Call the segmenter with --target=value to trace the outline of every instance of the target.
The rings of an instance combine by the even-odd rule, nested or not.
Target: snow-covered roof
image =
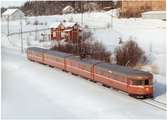
[[[67,29],[65,30],[64,31],[68,32],[73,30],[71,29]]]
[[[75,22],[63,22],[63,25],[66,27],[72,27],[76,24],[78,23]]]
[[[148,12],[144,12],[141,14],[166,14],[166,11],[149,11]]]
[[[19,9],[8,9],[1,15],[11,15],[17,11]]]
[[[71,6],[70,5],[66,6],[63,10],[64,11],[72,10],[75,9]]]
[[[50,28],[56,28],[63,23],[59,22],[56,22],[52,24],[51,23]]]
[[[72,27],[76,24],[78,23],[75,22],[55,22],[57,23],[53,23],[50,27],[51,28],[56,28],[60,25],[62,24],[64,27]]]

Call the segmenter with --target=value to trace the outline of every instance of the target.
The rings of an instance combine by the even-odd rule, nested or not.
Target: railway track
[[[167,104],[165,103],[163,103],[154,99],[155,98],[151,99],[152,98],[144,99],[139,99],[131,97],[132,98],[136,100],[150,105],[161,110],[167,111]],[[117,90],[117,92],[124,95],[129,95],[127,93],[123,92],[124,91]]]
[[[140,100],[145,103],[153,106],[162,110],[163,110],[167,111],[167,109],[166,104],[158,101],[154,99],[143,99],[145,100]]]
[[[167,104],[165,103],[160,102],[154,99],[149,99],[151,98],[145,99],[139,99],[135,98],[131,97],[136,100],[144,103],[152,106],[161,110],[167,111]],[[123,92],[119,90],[116,92],[119,92],[121,94],[128,95],[128,94]]]
[[[167,111],[167,104],[165,103],[163,103],[154,99],[149,99],[151,98],[145,99],[139,99],[131,97],[131,98],[144,103],[152,106],[161,110]],[[110,87],[109,87],[103,86],[107,88],[112,88],[112,90],[114,90],[119,93],[124,95],[128,96],[128,94],[124,92],[117,89],[115,90],[114,88]]]
[[[139,99],[131,97],[131,98],[144,103],[152,106],[161,110],[167,111],[167,108],[166,103],[164,103],[157,101],[158,100],[147,98],[149,99]],[[104,87],[109,89],[112,88],[112,90],[114,90],[119,93],[124,95],[128,96],[128,94],[124,92],[117,89],[114,89],[114,88],[106,86],[100,83],[100,85],[104,86]],[[92,82],[94,81],[90,80],[88,81]],[[97,81],[96,83],[98,83]]]
[[[131,97],[131,98],[144,103],[152,106],[161,110],[167,111],[167,104],[165,103],[163,103],[154,99],[149,99],[151,98],[145,99],[139,99]],[[117,89],[116,91],[121,94],[128,96],[128,94],[124,92]],[[110,89],[111,87],[114,91],[115,89],[114,90],[111,86]],[[108,88],[107,86],[106,88]]]
[[[139,102],[139,101],[152,106],[159,109],[166,111],[167,111],[166,104],[167,103],[163,103],[158,101],[154,99],[139,99],[131,97],[133,99]],[[115,90],[120,91],[118,93],[126,95],[125,94],[127,95],[128,94],[117,89]],[[114,88],[109,86],[103,85],[105,84],[99,84],[104,86],[106,86],[104,87],[111,89],[109,88],[116,89]],[[73,75],[77,76],[79,75],[77,75],[73,73],[72,72]],[[87,79],[92,82],[94,81]],[[52,67],[51,65],[50,67]],[[81,75],[80,77],[82,77]],[[98,81],[97,83],[99,83]]]

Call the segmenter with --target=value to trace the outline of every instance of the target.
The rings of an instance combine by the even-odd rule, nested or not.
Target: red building
[[[59,40],[63,39],[63,35],[62,37],[61,33],[65,28],[63,24],[59,22],[60,23],[56,23],[51,26],[51,40]]]
[[[75,42],[79,39],[81,31],[81,30],[80,26],[76,23],[72,22],[64,22],[60,23],[61,22],[57,23],[56,23],[51,26],[51,40],[61,40],[65,39],[69,41]]]

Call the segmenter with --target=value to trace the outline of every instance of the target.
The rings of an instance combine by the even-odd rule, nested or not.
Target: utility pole
[[[113,28],[113,10],[112,8],[111,17],[111,28]]]
[[[36,14],[35,19],[36,17],[35,24],[36,25],[35,32],[35,39],[37,42],[37,33],[38,25],[37,27],[38,23],[39,25],[37,17],[38,15],[38,5],[36,5],[37,11],[35,12]]]
[[[21,44],[21,53],[25,52],[24,51],[23,44],[23,40],[22,31],[23,33],[22,28],[22,17],[20,15],[20,32]]]
[[[8,14],[7,21],[7,36],[9,36],[9,16]]]
[[[37,42],[37,31],[38,27],[37,29],[38,21],[36,16],[35,26],[36,24],[35,31],[35,39]]]
[[[111,28],[113,28],[113,10],[112,8],[111,19]]]
[[[8,14],[7,21],[7,37],[9,43],[9,16]]]
[[[82,16],[81,17],[81,22],[83,26],[83,6],[82,2],[84,1],[81,1],[81,12]]]

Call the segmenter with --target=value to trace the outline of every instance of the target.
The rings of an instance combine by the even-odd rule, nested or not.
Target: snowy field
[[[166,38],[165,33],[166,32],[165,21],[160,20],[148,19],[137,18],[123,19],[119,19],[115,17],[111,17],[112,11],[107,11],[109,12],[95,12],[80,14],[57,15],[49,16],[28,17],[24,20],[22,20],[22,27],[24,32],[27,31],[32,31],[38,29],[46,29],[50,27],[53,23],[63,21],[63,20],[77,22],[83,26],[88,25],[92,32],[94,37],[97,39],[95,40],[101,41],[107,48],[113,52],[114,50],[118,45],[120,38],[124,41],[130,40],[128,39],[131,38],[139,43],[139,45],[145,52],[149,60],[149,65],[157,67],[156,68],[156,70],[151,70],[153,71],[157,71],[154,73],[159,74],[166,76],[165,75],[166,58],[165,57],[167,54],[165,50],[165,42]],[[30,32],[23,34],[24,46],[26,50],[27,46],[40,46],[45,47],[45,46],[49,47],[50,45],[49,30],[42,30],[44,31],[37,32],[37,34],[34,33],[36,32]],[[20,49],[20,42],[21,44],[20,38],[20,34],[10,36],[8,40],[6,34],[8,33],[7,30],[7,26],[8,26],[7,22],[3,21],[2,22],[1,26],[2,32],[2,46],[9,47],[13,47],[19,49]],[[21,31],[20,20],[16,20],[18,21],[9,21],[9,33],[17,33]],[[46,38],[47,38],[45,42],[40,42],[43,38],[44,37],[40,34],[46,34]],[[34,25],[35,21],[38,21],[39,25]],[[10,44],[12,43],[13,45]]]
[[[166,119],[166,112],[157,108],[152,106],[130,97],[115,90],[107,88],[84,79],[77,76],[71,75],[70,73],[66,73],[60,70],[55,68],[51,68],[37,63],[31,62],[26,59],[25,55],[21,54],[17,50],[3,48],[2,51],[2,119],[44,119],[67,118],[75,119],[84,118],[90,119],[93,118],[98,118],[105,119],[103,118],[122,119],[120,118],[126,119],[130,118],[139,119]]]
[[[152,107],[139,102],[125,95],[120,94],[116,91],[102,87],[78,77],[73,76],[70,74],[64,73],[59,70],[55,70],[45,66],[27,61],[23,54],[20,56],[21,43],[20,34],[12,35],[8,37],[7,34],[7,22],[3,21],[1,23],[1,44],[3,48],[2,55],[2,77],[3,81],[2,85],[3,89],[3,118],[23,118],[25,115],[28,119],[31,115],[34,118],[39,118],[40,115],[43,118],[55,118],[64,116],[64,118],[76,118],[80,117],[87,118],[122,118],[126,116],[126,118],[165,118],[165,113]],[[49,16],[28,17],[24,20],[22,20],[22,32],[31,31],[23,34],[23,42],[24,50],[30,46],[38,46],[48,48],[53,45],[49,37],[50,32],[47,28],[54,23],[64,20],[78,22],[79,24],[88,25],[97,41],[101,41],[107,48],[113,52],[118,43],[120,38],[124,41],[126,41],[130,38],[136,41],[145,52],[149,60],[148,66],[154,66],[156,72],[154,74],[154,98],[160,102],[167,103],[166,88],[166,54],[167,56],[165,45],[166,40],[165,31],[166,33],[165,21],[139,18],[121,19],[114,17],[112,19],[110,10],[109,12],[90,13],[80,14],[59,15]],[[20,21],[9,21],[9,33],[18,33],[21,31],[20,26]],[[32,31],[38,29],[47,29],[36,33]],[[40,24],[37,26],[33,24],[37,19]],[[133,113],[137,105],[137,113]],[[45,39],[43,42],[44,36],[41,35],[46,34]],[[125,111],[120,113],[119,110]]]

